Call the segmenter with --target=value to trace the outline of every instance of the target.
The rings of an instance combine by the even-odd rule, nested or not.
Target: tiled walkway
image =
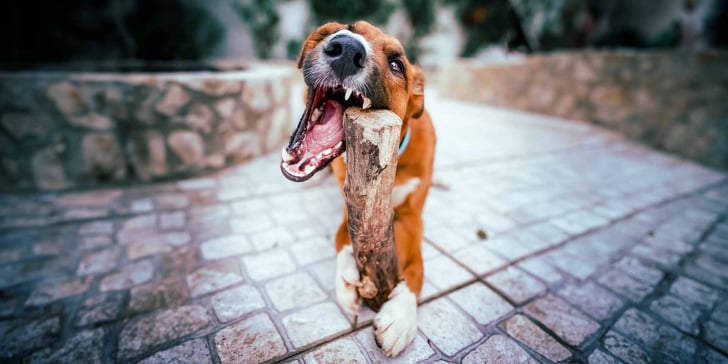
[[[726,175],[647,149],[593,126],[440,99],[430,94],[428,104],[439,134],[436,175],[451,188],[432,189],[426,208],[424,250],[426,281],[418,313],[418,336],[394,362],[539,363],[559,362],[618,363],[728,363],[728,187]],[[300,363],[387,362],[373,341],[370,310],[363,313],[356,328],[335,302],[333,233],[340,222],[343,201],[330,174],[300,185],[286,181],[278,170],[278,155],[270,155],[237,168],[194,180],[83,193],[0,197],[0,361],[65,363],[114,362],[236,363],[287,360]]]

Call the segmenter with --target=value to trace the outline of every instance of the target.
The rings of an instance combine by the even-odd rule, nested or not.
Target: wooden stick
[[[402,123],[398,116],[387,110],[364,110],[353,107],[345,110],[344,121],[347,167],[344,192],[348,213],[348,228],[353,244],[354,256],[360,273],[362,285],[359,289],[359,293],[369,307],[377,312],[399,280],[397,262],[395,251],[393,222],[394,214],[391,198],[398,158],[398,148]]]

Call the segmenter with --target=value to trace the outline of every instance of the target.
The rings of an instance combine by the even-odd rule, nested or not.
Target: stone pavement
[[[617,135],[585,124],[441,99],[432,94],[427,101],[439,134],[436,175],[451,188],[432,190],[426,207],[424,252],[426,279],[418,313],[418,334],[413,344],[392,362],[541,363],[559,362],[618,363],[728,363],[728,186],[725,175],[626,141]],[[136,362],[235,363],[273,361],[316,363],[352,361],[376,363],[387,361],[373,342],[370,310],[363,313],[356,328],[335,302],[333,233],[340,222],[343,200],[330,174],[301,185],[286,181],[278,170],[278,155],[269,155],[238,167],[196,179],[119,189],[61,194],[0,196],[0,362]]]

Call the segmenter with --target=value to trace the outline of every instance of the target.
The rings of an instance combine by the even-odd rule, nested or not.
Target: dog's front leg
[[[353,255],[353,249],[348,229],[348,221],[346,211],[344,212],[344,220],[338,230],[336,237],[336,251],[337,249],[335,284],[337,303],[347,312],[354,315],[358,315],[361,307],[361,299],[357,290],[361,285],[360,280],[360,276],[355,259]]]
[[[420,247],[422,236],[422,220],[417,214],[406,214],[402,216],[396,216],[394,228],[396,252],[399,264],[400,278],[402,279],[391,293],[388,300],[374,318],[375,340],[387,356],[396,356],[413,340],[416,334],[417,322],[417,300],[423,284],[423,268]]]

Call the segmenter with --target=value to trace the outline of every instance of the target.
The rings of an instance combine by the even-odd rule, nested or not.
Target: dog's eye
[[[401,61],[397,60],[393,60],[389,62],[389,66],[392,71],[399,73],[403,73],[404,69],[404,66]]]

